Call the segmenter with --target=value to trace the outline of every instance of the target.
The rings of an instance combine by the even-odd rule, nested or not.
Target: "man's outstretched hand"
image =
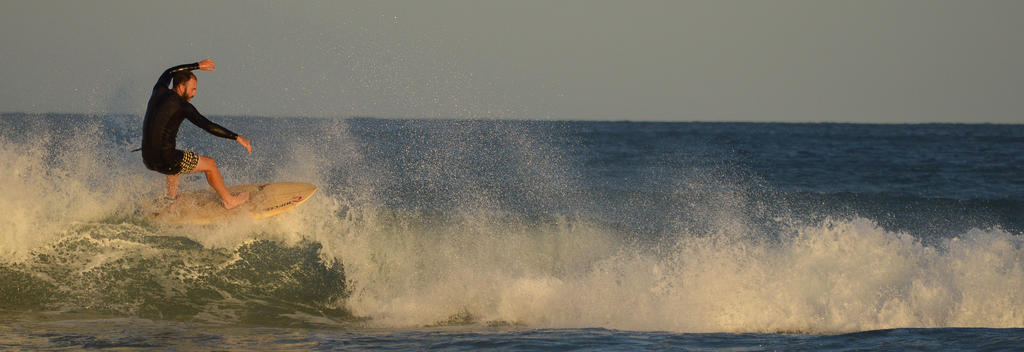
[[[236,141],[240,144],[247,149],[248,153],[251,154],[252,150],[251,144],[250,144],[249,140],[248,140],[243,137],[239,135],[239,136],[236,137]]]
[[[205,59],[199,62],[199,69],[207,71],[214,71],[216,67],[216,64],[210,59]]]

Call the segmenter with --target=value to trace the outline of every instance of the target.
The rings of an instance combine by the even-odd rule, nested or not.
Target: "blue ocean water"
[[[240,221],[218,226],[167,226],[141,216],[138,204],[163,192],[162,176],[144,169],[137,152],[141,116],[4,114],[0,119],[0,214],[0,249],[6,259],[0,263],[0,345],[5,348],[302,349],[437,349],[596,350],[670,349],[707,350],[847,349],[1012,350],[1024,340],[1024,155],[1024,125],[910,125],[443,120],[212,117],[253,141],[252,156],[234,142],[213,137],[185,123],[178,146],[216,158],[229,184],[275,181],[311,182],[321,189],[296,211],[265,221]],[[184,177],[183,189],[206,189],[202,176]]]

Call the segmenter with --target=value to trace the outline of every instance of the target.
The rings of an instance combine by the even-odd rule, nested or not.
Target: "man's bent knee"
[[[216,170],[217,166],[216,161],[212,158],[206,156],[200,155],[199,157],[199,161],[195,170],[196,171],[207,171]]]

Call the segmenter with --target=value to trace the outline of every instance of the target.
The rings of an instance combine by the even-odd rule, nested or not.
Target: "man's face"
[[[180,85],[178,90],[178,94],[187,101],[189,101],[196,96],[197,86],[197,79],[193,78],[185,82]]]

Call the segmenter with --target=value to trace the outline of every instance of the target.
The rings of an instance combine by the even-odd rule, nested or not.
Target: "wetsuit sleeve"
[[[199,69],[199,64],[197,61],[196,63],[180,65],[169,68],[163,72],[156,83],[155,87],[160,87],[167,88],[171,82],[173,74],[180,71],[190,71],[194,70]]]
[[[237,138],[237,134],[209,120],[199,113],[197,109],[190,103],[186,103],[182,108],[182,112],[186,118],[194,124],[212,135],[233,140]]]

